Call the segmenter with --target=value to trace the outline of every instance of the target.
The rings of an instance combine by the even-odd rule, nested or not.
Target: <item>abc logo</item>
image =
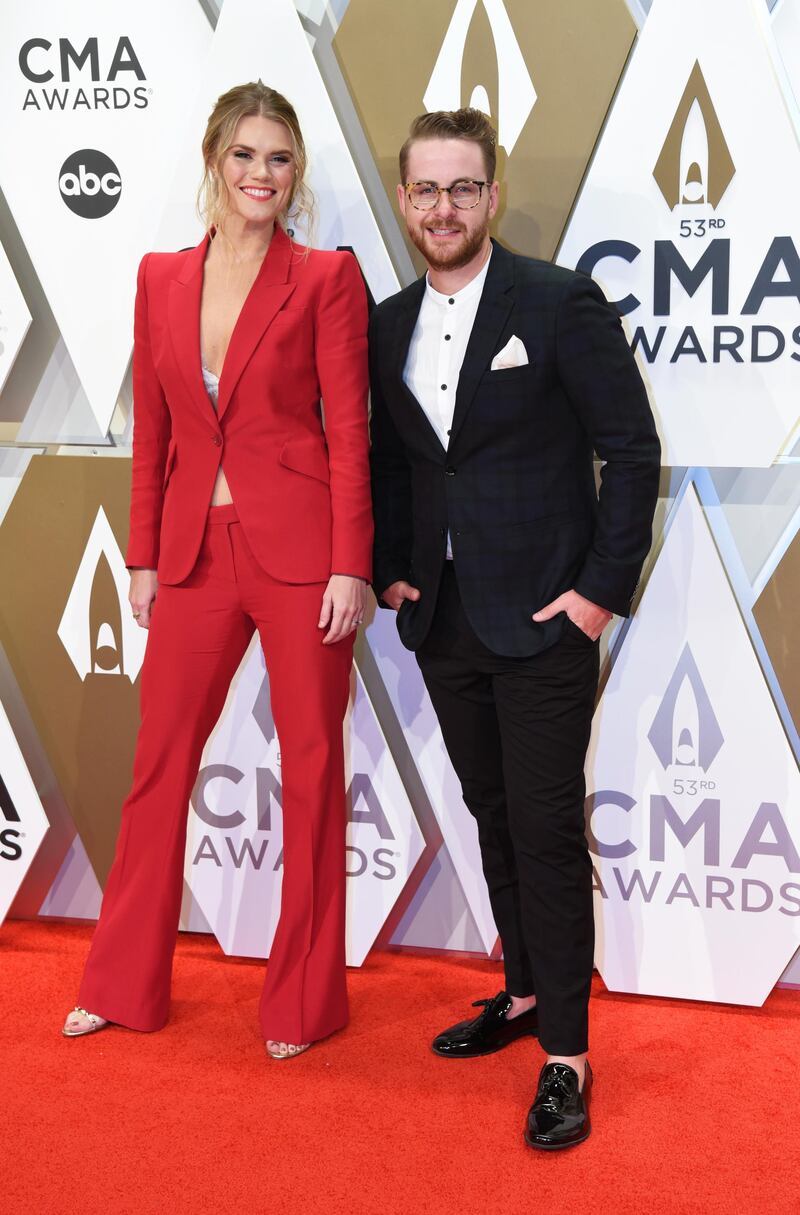
[[[105,154],[93,149],[83,149],[72,154],[63,163],[59,176],[59,188],[63,200],[72,212],[84,218],[93,219],[104,217],[112,211],[119,200],[121,189],[121,178],[115,163]]]

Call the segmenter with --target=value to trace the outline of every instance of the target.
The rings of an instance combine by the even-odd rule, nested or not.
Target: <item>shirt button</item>
[[[447,389],[447,385],[442,383],[441,388],[443,391]]]
[[[448,335],[444,335],[444,340],[448,341],[451,340],[451,335],[447,334]]]
[[[445,472],[447,476],[456,476],[456,469],[452,466],[446,466]]]
[[[449,298],[448,303],[452,306],[455,302],[454,298]]]

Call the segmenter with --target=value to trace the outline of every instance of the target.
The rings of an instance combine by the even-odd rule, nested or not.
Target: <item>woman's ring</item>
[[[140,617],[141,613],[135,610],[132,614],[134,619],[138,619]]]

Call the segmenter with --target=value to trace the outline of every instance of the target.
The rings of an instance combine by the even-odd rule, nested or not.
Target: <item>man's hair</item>
[[[474,108],[465,107],[454,111],[435,111],[420,115],[412,122],[408,136],[399,153],[400,179],[406,185],[409,153],[412,146],[416,141],[434,139],[462,139],[477,143],[482,148],[487,181],[491,182],[495,179],[497,134],[486,115]]]

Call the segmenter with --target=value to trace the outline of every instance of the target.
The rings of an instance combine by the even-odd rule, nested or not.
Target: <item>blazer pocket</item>
[[[483,381],[487,384],[494,385],[521,380],[527,378],[533,371],[534,363],[529,363],[518,366],[506,368],[501,368],[487,371]]]
[[[311,437],[286,440],[280,452],[278,461],[285,467],[328,484],[330,479],[327,449],[323,439]]]
[[[303,305],[302,307],[290,308],[284,309],[276,313],[271,322],[270,325],[281,324],[301,323],[305,318],[307,314],[307,308]]]
[[[401,604],[397,612],[397,618],[398,620],[403,616],[410,614],[411,610],[418,606],[419,600],[416,601],[406,598]]]

